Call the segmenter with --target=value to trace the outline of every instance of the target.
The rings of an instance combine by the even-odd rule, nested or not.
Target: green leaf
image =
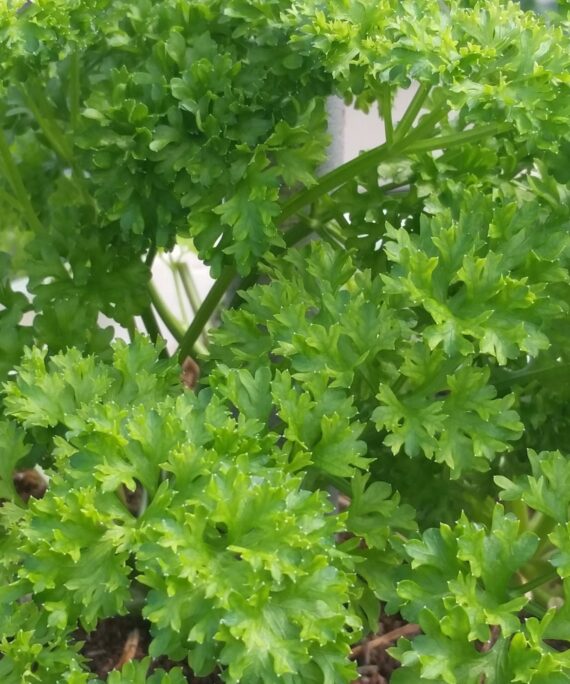
[[[389,539],[395,534],[396,530],[407,531],[413,531],[416,527],[413,510],[409,505],[400,505],[400,498],[397,492],[393,493],[390,485],[384,482],[373,482],[366,487],[369,476],[356,473],[352,479],[352,496],[351,503],[348,513],[347,526],[350,531],[364,539],[368,546],[384,550]]]

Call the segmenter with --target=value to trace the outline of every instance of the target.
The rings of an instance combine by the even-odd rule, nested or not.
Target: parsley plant
[[[419,624],[421,635],[399,641],[391,653],[402,663],[391,683],[560,684],[570,679],[570,651],[552,644],[570,639],[570,462],[566,445],[570,378],[570,22],[564,14],[539,16],[502,0],[47,0],[11,0],[0,8],[0,435],[0,679],[7,684],[96,683],[74,636],[78,626],[90,631],[105,617],[138,612],[151,624],[150,656],[188,662],[198,676],[218,670],[228,683],[334,684],[357,677],[349,648],[378,627],[379,608]],[[155,254],[188,239],[217,279],[188,329],[182,331],[149,278]],[[319,177],[327,148],[326,97],[338,95],[365,111],[377,108],[384,122],[385,142]],[[199,337],[222,303],[221,321],[199,361],[203,378],[196,391],[183,390],[179,363],[195,355]],[[151,672],[148,658],[111,673],[108,682],[182,683],[182,669]],[[50,479],[45,497],[22,502],[12,482],[15,469],[40,466]],[[180,348],[170,359],[158,337],[157,315],[171,328]],[[393,118],[393,100],[406,88],[415,92],[401,120]],[[341,493],[347,509],[339,513],[330,501],[330,491]],[[108,319],[127,330],[128,342],[116,340]],[[127,506],[125,491],[141,492],[137,509]]]

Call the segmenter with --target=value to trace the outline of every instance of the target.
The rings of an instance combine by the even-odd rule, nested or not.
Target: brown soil
[[[75,634],[77,641],[84,642],[80,652],[88,659],[89,669],[100,678],[105,680],[111,670],[118,669],[131,659],[141,659],[147,655],[150,642],[149,623],[141,618],[126,616],[103,619],[92,633],[87,633],[80,628]],[[378,636],[372,635],[353,649],[353,658],[357,662],[359,677],[358,684],[388,684],[391,673],[400,665],[385,652],[388,647],[394,644],[401,632],[411,635],[417,631],[413,625],[408,625],[398,616],[383,616]],[[173,662],[164,656],[153,661],[151,671],[161,668],[167,671],[177,666],[181,667],[189,684],[218,684],[222,681],[217,673],[204,677],[196,677],[186,663]]]
[[[80,652],[88,659],[90,670],[101,679],[105,679],[110,671],[121,668],[125,663],[132,659],[141,659],[147,655],[150,642],[149,624],[141,618],[126,616],[109,618],[101,621],[93,632],[87,633],[81,629],[77,630],[75,636],[78,641],[84,642]],[[161,668],[167,671],[177,666],[181,667],[189,683],[194,684],[217,684],[222,681],[217,674],[202,678],[195,676],[186,663],[175,663],[164,656],[153,661],[151,671]]]

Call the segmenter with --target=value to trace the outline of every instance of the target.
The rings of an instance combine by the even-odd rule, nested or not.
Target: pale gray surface
[[[377,146],[385,142],[384,128],[383,123],[379,116],[376,106],[367,114],[347,106],[344,117],[343,148],[342,161],[349,161],[362,152]],[[417,86],[413,86],[406,90],[399,91],[395,101],[393,115],[394,125],[400,120],[404,112],[417,90]]]

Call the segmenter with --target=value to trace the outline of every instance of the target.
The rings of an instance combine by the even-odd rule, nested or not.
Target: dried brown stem
[[[416,623],[410,623],[397,628],[385,634],[379,636],[369,641],[357,645],[352,649],[350,658],[355,658],[362,653],[368,650],[383,648],[390,646],[396,640],[403,636],[416,636],[421,632],[421,628]]]
[[[114,669],[119,670],[127,663],[131,661],[136,655],[140,639],[140,634],[138,629],[134,629],[129,633],[125,642],[121,656],[117,662]]]

